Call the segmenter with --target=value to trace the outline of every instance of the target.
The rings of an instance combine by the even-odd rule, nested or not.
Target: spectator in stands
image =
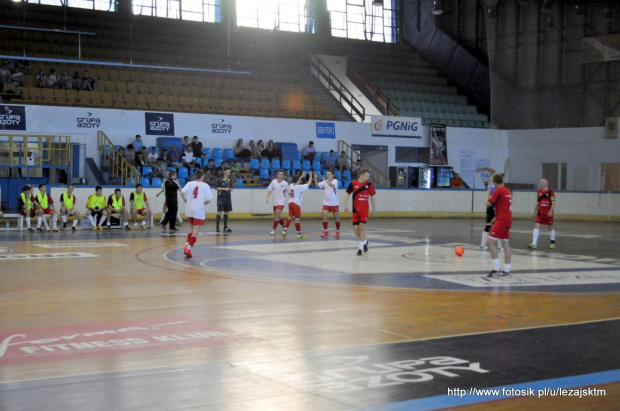
[[[215,163],[213,159],[209,159],[208,162],[208,163],[203,169],[204,172],[210,171],[211,174],[215,176],[217,167],[216,169]]]
[[[273,140],[269,140],[269,141],[266,148],[262,151],[261,156],[269,158],[270,162],[273,158],[280,158],[281,160],[281,154],[277,148],[275,146],[275,142],[274,144]]]
[[[283,180],[290,184],[292,182],[292,178],[291,177],[288,169],[284,169],[283,172]]]
[[[62,83],[62,79],[60,78],[59,77],[55,68],[50,68],[50,73],[47,80],[48,84],[48,87],[51,88],[56,89],[61,87]]]
[[[243,145],[243,139],[239,138],[237,142],[233,149],[233,153],[235,157],[249,160],[251,155],[251,151]]]
[[[176,168],[182,166],[181,160],[181,156],[179,154],[177,150],[176,145],[172,144],[174,145],[171,145],[170,158],[169,165]]]
[[[190,136],[184,136],[182,145],[182,149],[183,153],[186,151],[187,147],[190,147],[191,150],[191,143],[189,137]]]
[[[147,162],[151,165],[152,165],[156,164],[157,160],[159,157],[157,153],[156,147],[152,147],[150,152],[147,157]]]
[[[84,70],[84,75],[82,79],[82,87],[80,87],[84,90],[92,91],[96,91],[96,86],[95,88],[96,81],[90,74],[88,70]]]
[[[337,158],[334,152],[334,150],[330,150],[328,155],[325,160],[324,168],[327,170],[333,171],[335,169],[336,165]]]
[[[36,77],[36,83],[37,87],[41,88],[45,88],[48,86],[47,77],[44,73],[43,69],[40,69],[39,72]]]
[[[248,148],[250,151],[250,157],[258,157],[255,155],[256,145],[253,139],[248,142]]]
[[[1,68],[0,69],[0,92],[4,92],[5,87],[11,84],[12,82],[11,72],[8,68],[6,63],[3,63]]]
[[[194,157],[192,149],[191,144],[185,146],[185,151],[182,156],[181,160],[182,164],[186,166],[188,168],[188,172],[192,170],[191,169],[193,166],[194,168],[196,163]]]
[[[146,148],[147,147],[142,146],[140,150],[136,155],[136,165],[141,167],[149,165],[148,160],[148,154]]]
[[[465,188],[464,186],[464,182],[458,173],[454,172],[453,171],[453,175],[450,181],[450,187],[453,188]]]
[[[252,150],[251,156],[254,157],[258,158],[259,160],[262,159],[262,152],[263,152],[265,148],[264,147],[263,140],[258,140],[257,144],[255,146]]]
[[[134,147],[134,148],[137,152],[141,151],[142,148],[144,144],[142,140],[140,135],[139,134],[135,136],[135,140],[132,143]]]
[[[343,170],[347,170],[349,169],[349,165],[347,157],[345,151],[341,151],[340,155],[337,160],[336,165],[337,168],[342,172]]]
[[[213,172],[209,169],[206,168],[204,169],[205,173],[204,178],[204,182],[210,185],[210,186],[214,186],[217,180]]]
[[[30,72],[30,63],[28,60],[24,59],[22,60],[17,60],[16,62],[16,66],[20,68],[21,71],[25,74],[29,74]],[[26,50],[24,51],[28,51],[30,50]]]
[[[129,144],[124,152],[124,156],[127,161],[131,164],[134,165],[136,162],[136,153],[132,144]]]
[[[195,159],[202,159],[206,156],[203,152],[203,146],[201,142],[199,141],[198,136],[193,136],[191,144],[191,146]]]
[[[305,147],[302,152],[302,158],[305,160],[313,161],[316,153],[316,149],[315,149],[313,141],[309,141],[309,145]]]
[[[75,71],[73,77],[71,80],[72,84],[72,89],[77,90],[81,90],[82,88],[82,81],[81,81],[79,72]]]
[[[168,166],[167,161],[160,157],[156,161],[155,165],[153,167],[153,171],[149,173],[149,177],[154,178],[152,177],[164,179],[168,170],[167,171]]]
[[[359,174],[363,167],[362,166],[362,161],[359,159],[358,159],[355,165],[351,168],[352,179],[357,179],[359,176]]]
[[[240,170],[240,163],[238,161],[234,161],[231,167],[230,168],[233,173],[235,173],[239,174]]]
[[[12,81],[12,85],[16,87],[20,87],[24,86],[25,82],[24,74],[20,68],[20,66],[16,67],[12,75],[11,74]]]
[[[73,88],[71,76],[69,74],[67,70],[65,70],[61,79],[61,87],[59,88],[63,88],[66,90],[70,90]]]
[[[168,150],[164,149],[163,148],[161,156],[159,158],[164,161],[167,167],[170,166],[171,166],[171,158],[169,153]]]

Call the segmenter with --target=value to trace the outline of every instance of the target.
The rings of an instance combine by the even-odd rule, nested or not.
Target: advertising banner
[[[430,132],[430,156],[429,165],[448,165],[446,130],[446,124],[441,124],[431,123],[429,128]]]

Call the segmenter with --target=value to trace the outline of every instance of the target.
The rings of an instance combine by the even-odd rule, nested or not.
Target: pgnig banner
[[[390,116],[372,116],[371,121],[371,135],[374,137],[388,137],[411,138],[422,138],[421,131],[422,131],[421,122],[421,118],[394,117]]]
[[[24,106],[2,105],[0,108],[0,130],[26,130],[26,112]]]

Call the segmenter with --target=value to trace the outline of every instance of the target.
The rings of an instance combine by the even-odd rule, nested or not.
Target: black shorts
[[[217,212],[231,212],[232,210],[232,202],[231,197],[227,197],[219,196],[217,199]]]
[[[494,210],[494,206],[490,206],[486,208],[486,223],[488,224],[492,221],[495,216]]]
[[[92,215],[93,217],[97,217],[98,220],[103,217],[103,211],[101,208],[99,211],[95,211],[91,210]]]

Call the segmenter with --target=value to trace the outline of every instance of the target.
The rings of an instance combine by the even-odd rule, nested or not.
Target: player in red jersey
[[[375,201],[374,196],[376,193],[373,184],[369,181],[370,173],[366,168],[360,171],[359,178],[351,182],[347,188],[345,198],[345,212],[349,212],[348,201],[351,194],[353,195],[353,207],[352,220],[354,232],[360,241],[359,248],[357,255],[361,256],[362,252],[368,252],[368,241],[365,234],[365,226],[368,220],[369,204],[369,199],[372,206],[372,210],[370,216],[374,218],[375,212]]]
[[[495,174],[492,178],[492,182],[496,189],[491,197],[486,202],[486,206],[494,206],[495,210],[495,222],[490,231],[487,243],[492,259],[493,265],[493,269],[486,277],[494,277],[510,275],[511,271],[511,250],[509,244],[509,233],[512,223],[512,214],[511,210],[512,202],[512,197],[511,193],[504,185],[504,177],[500,174]],[[495,244],[496,239],[501,241],[504,251],[504,258],[505,264],[504,271],[500,270],[500,265],[498,255],[498,250]]]
[[[533,242],[528,247],[531,249],[536,249],[540,230],[540,225],[547,225],[550,232],[550,241],[549,249],[555,249],[555,231],[553,225],[553,220],[555,205],[555,195],[552,189],[549,188],[549,184],[547,179],[543,178],[540,181],[540,188],[537,192],[537,204],[534,211],[534,217],[535,221],[533,233]]]

